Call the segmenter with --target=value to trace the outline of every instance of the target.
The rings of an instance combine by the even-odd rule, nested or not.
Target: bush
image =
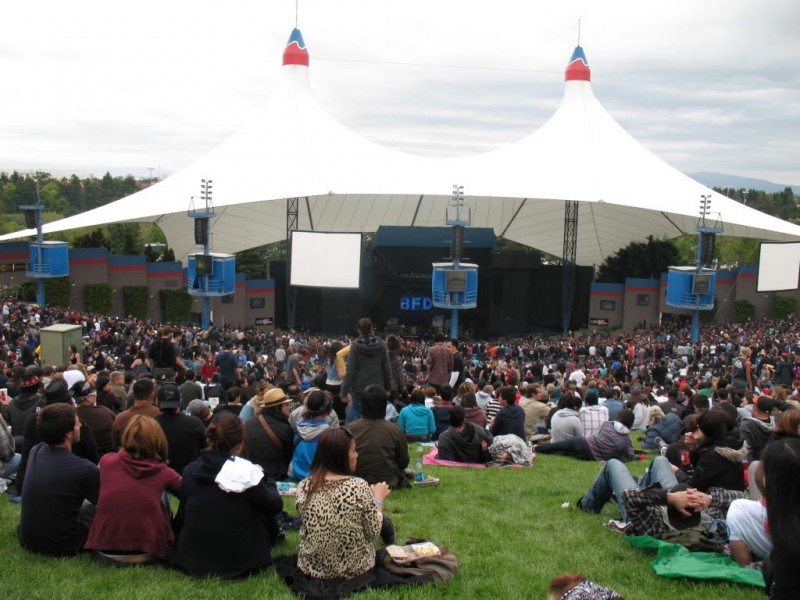
[[[53,306],[66,307],[70,307],[70,298],[73,285],[71,277],[60,277],[58,278],[49,278],[45,279],[45,299],[47,304]]]
[[[770,301],[770,312],[773,318],[778,319],[784,319],[796,311],[797,305],[797,301],[795,298],[786,296],[779,296],[773,296]]]
[[[733,315],[733,320],[736,322],[744,322],[752,320],[755,316],[756,309],[754,304],[748,300],[737,300],[734,302]]]
[[[192,298],[186,289],[180,289],[178,290],[160,290],[160,300],[162,320],[168,322],[172,322],[189,321],[192,304]]]
[[[110,315],[113,309],[113,289],[111,285],[106,283],[99,283],[95,284],[85,284],[83,292],[84,296],[84,306],[86,311],[97,314]]]
[[[123,298],[123,307],[125,315],[129,315],[141,319],[147,319],[149,302],[149,288],[145,285],[139,285],[135,286],[122,286]]]

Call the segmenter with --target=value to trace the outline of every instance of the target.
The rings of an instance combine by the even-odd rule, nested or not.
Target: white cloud
[[[793,0],[763,2],[675,0],[668,2],[565,0],[561,2],[446,0],[392,3],[363,0],[304,0],[299,6],[299,24],[311,53],[311,79],[318,99],[334,116],[363,136],[408,151],[437,155],[479,152],[519,139],[543,123],[556,110],[563,88],[563,71],[578,37],[578,19],[597,98],[632,135],[673,165],[685,171],[718,171],[800,185],[800,78],[792,64],[800,49],[800,6]],[[281,55],[295,18],[295,0],[216,2],[209,0],[120,0],[112,3],[95,0],[32,0],[4,7],[4,34],[0,44],[0,68],[5,75],[0,97],[0,167],[56,165],[68,168],[160,167],[174,171],[192,162],[236,130],[267,97],[279,76]]]

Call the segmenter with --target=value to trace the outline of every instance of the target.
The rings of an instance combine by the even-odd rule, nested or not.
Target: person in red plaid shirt
[[[445,337],[441,332],[435,334],[434,340],[435,344],[429,350],[427,356],[427,364],[429,373],[428,384],[434,387],[438,392],[442,385],[449,384],[453,363],[453,356],[451,350],[443,344]]]

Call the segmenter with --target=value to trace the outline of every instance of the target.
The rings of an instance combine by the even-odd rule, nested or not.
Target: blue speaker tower
[[[701,310],[713,310],[714,304],[717,270],[705,268],[705,265],[713,261],[716,234],[724,232],[719,215],[713,225],[706,221],[710,211],[711,195],[701,195],[700,219],[696,228],[698,235],[694,267],[670,267],[668,271],[666,304],[678,308],[690,310],[692,314],[691,335],[692,342],[699,342],[699,315]]]
[[[31,242],[29,250],[29,261],[26,266],[26,276],[38,281],[36,301],[39,306],[44,306],[46,302],[44,279],[49,278],[68,276],[69,272],[69,254],[67,242],[43,241],[42,227],[43,223],[43,206],[40,199],[40,189],[38,179],[36,183],[37,205],[18,206],[18,208],[25,211],[26,227],[36,229],[36,242]]]
[[[202,253],[190,254],[188,258],[187,278],[188,282],[188,294],[203,298],[203,308],[201,318],[201,326],[206,330],[210,325],[210,298],[216,296],[222,296],[234,293],[235,289],[235,255],[210,253],[210,221],[215,215],[211,199],[212,191],[212,180],[201,179],[201,200],[204,206],[199,210],[194,210],[193,201],[187,215],[195,220],[194,227],[195,243],[204,247]]]
[[[463,220],[461,212],[464,207],[463,196],[463,186],[453,185],[453,194],[446,216],[446,224],[452,227],[451,244],[451,262],[438,262],[432,264],[432,306],[451,310],[450,327],[450,338],[458,339],[459,310],[469,309],[477,307],[478,283],[478,268],[476,264],[462,262],[465,228],[472,220],[468,217]]]

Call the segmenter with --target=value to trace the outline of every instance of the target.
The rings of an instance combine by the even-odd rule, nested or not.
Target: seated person
[[[523,409],[525,413],[525,432],[528,437],[535,435],[539,433],[538,428],[544,426],[547,417],[550,411],[546,389],[539,383],[534,383],[528,385],[525,389],[519,404]],[[469,423],[469,416],[467,420]]]
[[[737,499],[731,503],[726,518],[730,532],[729,538],[732,558],[741,565],[746,567],[755,562],[759,562],[768,556],[772,548],[771,537],[766,526],[767,518],[767,512],[763,496],[765,487],[763,463],[759,461],[752,477],[753,483],[759,490],[760,500]]]
[[[473,424],[484,429],[486,428],[487,419],[485,411],[478,406],[476,395],[471,393],[464,396],[461,401],[461,405],[465,411],[465,415],[464,422]]]
[[[210,383],[204,388],[204,399],[209,400],[212,398],[216,398],[219,404],[225,397],[224,390],[222,386],[219,373],[216,372],[211,375]]]
[[[659,448],[658,439],[660,438],[666,445],[671,444],[677,441],[683,428],[683,422],[678,415],[669,410],[665,415],[661,410],[661,416],[655,416],[651,425],[647,428],[647,432],[642,447],[652,449]],[[650,407],[654,409],[659,407]]]
[[[270,547],[276,543],[279,532],[277,517],[282,511],[283,503],[274,483],[270,481],[259,467],[240,457],[245,445],[244,424],[238,416],[227,411],[214,416],[206,432],[207,450],[184,469],[180,490],[180,504],[175,521],[176,540],[171,557],[173,565],[191,575],[199,577],[215,576],[225,578],[242,577],[258,571],[272,564]]]
[[[633,423],[634,416],[632,410],[627,408],[619,411],[615,420],[604,422],[596,435],[590,435],[583,437],[574,437],[561,442],[539,444],[534,448],[538,454],[559,454],[572,456],[584,460],[596,460],[601,461],[616,458],[623,461],[632,461],[635,455],[630,438],[630,428]]]
[[[136,555],[140,562],[167,561],[174,536],[170,509],[164,502],[164,491],[179,492],[181,476],[167,465],[168,453],[168,440],[156,419],[138,414],[129,423],[122,435],[120,451],[106,454],[100,461],[100,493],[96,512],[85,547],[103,554],[121,555],[119,561],[126,562],[123,555]]]
[[[371,484],[386,482],[392,489],[407,485],[407,480],[404,473],[409,464],[408,444],[403,433],[398,425],[389,421],[384,418],[387,401],[387,394],[385,389],[377,385],[369,385],[362,392],[362,418],[347,425],[355,440],[358,456],[358,460],[354,474]]]
[[[598,404],[599,400],[596,391],[587,391],[584,396],[584,406],[579,409],[579,416],[584,432],[584,436],[591,436],[597,433],[602,425],[610,420],[609,412],[607,408]]]
[[[72,445],[79,441],[81,429],[75,407],[66,403],[57,403],[44,407],[36,416],[37,432],[42,442],[33,447],[30,453],[22,493],[23,499],[18,533],[20,545],[27,550],[48,555],[74,555],[82,549],[90,528],[100,488],[99,468],[94,464],[72,453]]]
[[[551,438],[551,442],[560,442],[575,437],[584,437],[583,428],[578,411],[582,403],[581,399],[572,393],[569,393],[562,401],[561,408],[553,414],[550,426]]]
[[[471,423],[465,423],[465,411],[463,407],[455,406],[450,409],[449,420],[450,426],[440,437],[437,443],[438,459],[466,463],[485,463],[493,460],[488,450],[493,440],[492,434],[480,427]]]
[[[289,409],[291,401],[281,388],[275,387],[266,392],[263,396],[256,416],[247,421],[245,425],[247,444],[247,458],[253,462],[260,465],[270,477],[276,480],[284,480],[288,475],[288,467],[292,457],[294,435],[288,421],[290,413]]]
[[[432,411],[435,423],[435,431],[432,437],[434,441],[438,439],[439,435],[449,427],[449,410],[453,405],[452,401],[453,393],[453,389],[446,384],[440,387],[439,394],[434,400]]]
[[[364,588],[375,580],[376,552],[373,541],[383,529],[387,530],[386,542],[393,543],[393,529],[383,515],[384,502],[391,492],[386,482],[380,482],[371,486],[364,480],[353,475],[359,457],[355,440],[347,429],[328,429],[320,437],[318,450],[311,468],[311,475],[299,483],[296,504],[303,523],[300,533],[299,554],[278,563],[277,571],[297,594],[303,596],[324,586],[329,598]],[[382,417],[375,416],[372,421],[383,421]]]
[[[331,421],[330,416],[335,414],[332,408],[332,402],[330,396],[321,390],[314,388],[306,394],[302,416],[295,422],[294,450],[288,473],[291,477],[298,481],[308,476],[320,435],[327,429],[338,427],[338,418]]]
[[[494,436],[513,434],[525,441],[525,411],[519,406],[515,404],[516,396],[515,388],[511,386],[505,386],[501,388],[499,397],[501,406],[491,426],[490,431]]]
[[[699,414],[697,431],[686,436],[695,470],[686,482],[689,487],[705,494],[713,487],[742,492],[744,488],[742,461],[744,451],[731,448],[728,440],[729,416],[723,412],[713,409]],[[608,461],[590,489],[578,502],[578,507],[583,510],[599,513],[613,495],[618,501],[623,522],[628,520],[622,503],[623,491],[627,489],[643,489],[657,482],[663,490],[669,490],[678,483],[675,468],[665,456],[658,456],[652,462],[646,474],[637,481],[620,461],[613,459]]]
[[[6,479],[10,479],[15,476],[21,460],[21,454],[15,452],[15,439],[6,422],[0,414],[0,478]]]
[[[434,418],[431,409],[425,406],[425,396],[421,390],[417,389],[410,394],[410,404],[403,408],[400,412],[398,423],[404,434],[407,440],[414,442],[425,442],[430,441],[431,437],[436,430]]]

